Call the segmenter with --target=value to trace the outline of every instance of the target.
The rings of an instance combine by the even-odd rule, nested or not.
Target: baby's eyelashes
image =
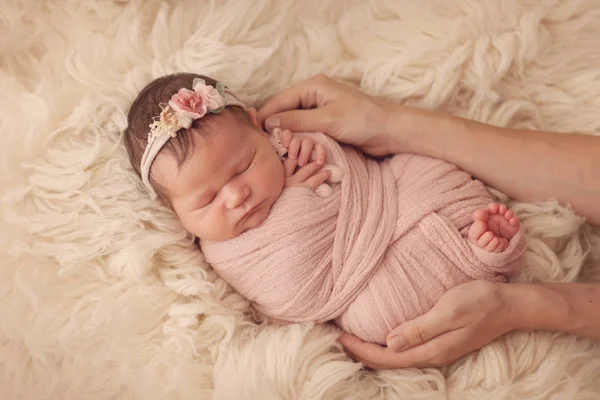
[[[240,175],[248,171],[252,165],[254,160],[256,156],[256,151],[254,151],[251,157],[245,166],[246,167],[242,167],[242,171],[241,171],[237,174]]]
[[[214,195],[209,196],[211,197],[206,197],[201,200],[198,204],[198,209],[204,208],[212,204],[216,198],[216,194]]]
[[[247,165],[244,170],[238,173],[238,175],[241,175],[245,173],[250,169],[251,163]]]

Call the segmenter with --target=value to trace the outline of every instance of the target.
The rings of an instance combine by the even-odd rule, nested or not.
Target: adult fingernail
[[[400,336],[394,336],[388,343],[388,347],[392,349],[394,351],[399,351],[403,349],[405,343],[404,339]]]
[[[265,120],[265,127],[268,131],[272,131],[273,129],[281,127],[280,126],[280,118],[278,117],[270,117]]]

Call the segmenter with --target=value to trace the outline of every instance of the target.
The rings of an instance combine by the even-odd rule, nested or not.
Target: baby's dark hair
[[[182,88],[192,89],[193,82],[195,78],[203,79],[207,85],[215,87],[217,82],[213,78],[191,73],[177,73],[155,79],[142,89],[129,108],[127,119],[128,125],[124,132],[123,142],[131,164],[137,175],[141,177],[141,162],[147,143],[148,135],[153,118],[158,117],[162,110],[160,105],[168,103],[172,95],[176,93]],[[208,123],[221,115],[228,115],[232,114],[243,123],[251,123],[250,119],[245,111],[239,107],[229,107],[219,114],[207,114],[202,118],[194,121],[190,129],[183,128],[179,130],[176,137],[169,140],[160,151],[173,154],[176,158],[179,166],[183,163],[189,155],[192,147],[194,132],[201,133]],[[150,172],[149,180],[160,199],[169,204],[165,189],[154,178]]]

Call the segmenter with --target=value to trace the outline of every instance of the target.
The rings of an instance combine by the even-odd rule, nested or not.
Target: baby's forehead
[[[233,118],[229,117],[222,123],[213,123],[203,129],[200,135],[195,135],[198,139],[197,146],[193,146],[195,151],[208,153],[205,155],[218,157],[224,155],[223,153],[227,154],[228,158],[236,156],[237,152],[245,150],[253,145],[252,136],[252,127],[240,123]]]
[[[198,139],[193,147],[193,154],[190,155],[191,167],[201,175],[217,176],[237,168],[239,163],[244,161],[254,152],[256,145],[254,138],[255,135],[251,127],[245,127],[238,124],[220,124],[214,126],[202,135],[197,135]]]

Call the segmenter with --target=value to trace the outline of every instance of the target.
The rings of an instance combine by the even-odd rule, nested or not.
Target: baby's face
[[[210,127],[208,135],[194,135],[194,142],[188,159],[179,167],[173,155],[159,155],[153,165],[157,179],[166,189],[174,210],[186,230],[202,240],[219,241],[233,238],[245,231],[257,227],[265,221],[271,208],[283,190],[284,174],[282,163],[273,148],[266,133],[256,126],[240,124],[232,115],[219,119],[219,126]],[[253,109],[250,116],[254,117]]]

